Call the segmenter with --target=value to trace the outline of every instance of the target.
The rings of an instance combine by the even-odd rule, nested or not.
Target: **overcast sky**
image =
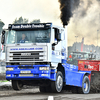
[[[12,23],[15,19],[15,18],[19,18],[21,16],[24,18],[30,19],[28,20],[31,21],[34,19],[40,19],[42,23],[43,22],[53,22],[55,24],[61,25],[61,22],[59,17],[60,15],[59,5],[58,0],[0,0],[0,18],[5,24],[5,26],[3,27],[7,28],[8,24]]]
[[[29,19],[29,21],[32,21],[34,19],[40,19],[42,23],[43,22],[53,22],[53,24],[61,26],[62,24],[60,18],[60,13],[59,4],[58,0],[0,0],[0,18],[5,24],[4,28],[7,28],[8,26],[8,24],[12,24],[15,19],[21,17]],[[92,44],[97,45],[97,30],[99,30],[98,35],[98,44],[100,47],[100,15],[99,17],[100,9],[100,5],[99,5],[97,0],[81,0],[82,1],[83,1],[79,7],[75,12],[73,16],[70,21],[69,25],[68,26],[68,45],[70,46],[75,42],[76,42],[75,36],[78,36],[77,41],[80,42],[82,41],[82,37],[84,37],[84,43],[90,45]],[[91,3],[89,2],[91,1]]]

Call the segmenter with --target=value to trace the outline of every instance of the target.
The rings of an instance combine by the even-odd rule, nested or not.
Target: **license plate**
[[[20,71],[20,73],[24,74],[31,73],[31,71]]]
[[[21,74],[18,76],[24,76],[22,77],[29,76],[33,76],[33,74]]]

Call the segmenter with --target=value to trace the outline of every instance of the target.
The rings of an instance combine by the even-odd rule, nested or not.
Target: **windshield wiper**
[[[20,43],[18,43],[15,45],[20,45]]]

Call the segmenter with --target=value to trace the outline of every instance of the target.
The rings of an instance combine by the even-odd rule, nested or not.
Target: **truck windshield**
[[[50,29],[46,30],[39,30],[25,31],[16,31],[12,30],[8,32],[7,39],[7,44],[23,43],[50,43],[50,37],[51,33],[50,35],[51,31]]]

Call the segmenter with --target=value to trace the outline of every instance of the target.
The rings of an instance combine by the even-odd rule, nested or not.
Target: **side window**
[[[8,35],[9,40],[8,38],[7,41],[8,45],[10,42],[11,44],[15,43],[15,33],[17,32],[13,31],[10,31]]]
[[[59,33],[59,29],[55,28],[54,29],[55,37],[54,35],[55,39],[56,41],[57,39],[57,34]]]

